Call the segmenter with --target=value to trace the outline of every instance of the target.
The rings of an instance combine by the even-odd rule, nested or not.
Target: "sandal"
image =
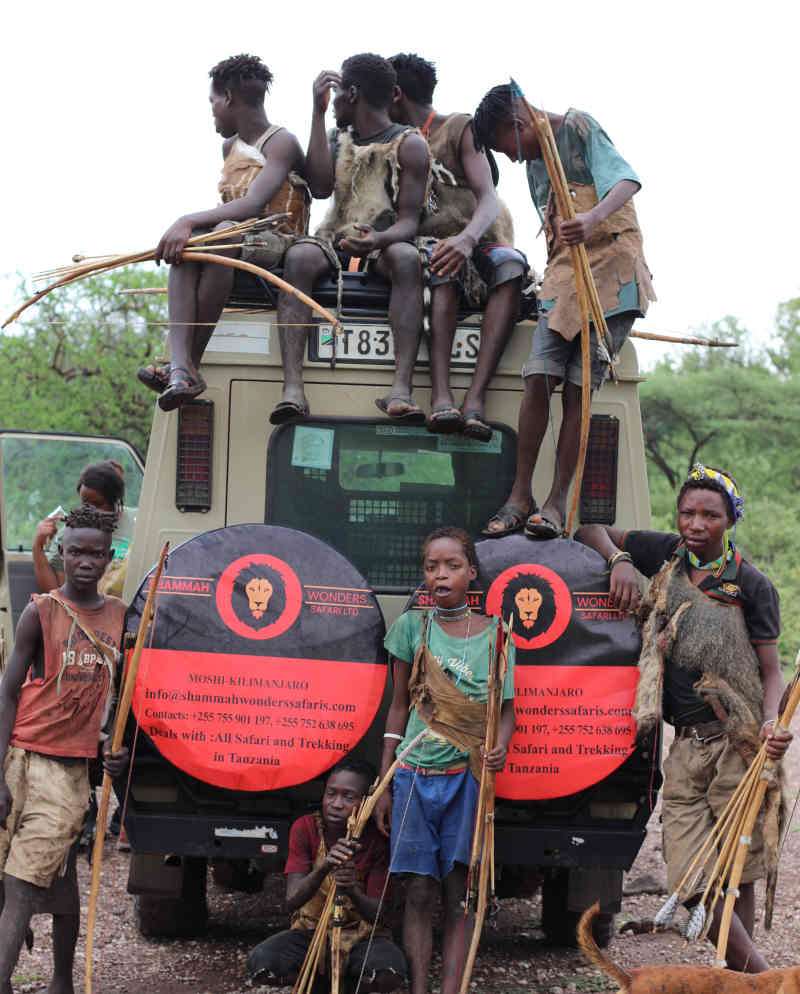
[[[404,395],[393,395],[383,398],[378,398],[375,402],[377,408],[385,414],[393,421],[409,425],[424,425],[426,421],[425,414],[417,405],[412,402],[410,394]],[[390,414],[389,407],[396,403],[402,403],[406,405],[406,410],[398,414]]]
[[[162,393],[168,387],[171,368],[169,361],[160,363],[154,363],[139,367],[137,371],[137,379],[144,385],[150,389],[158,393]]]
[[[489,520],[486,527],[481,530],[481,534],[489,538],[499,538],[521,531],[527,519],[538,511],[534,501],[532,509],[526,511],[515,505],[508,503],[504,504]],[[499,530],[490,530],[488,526],[494,521],[499,521],[504,527]]]
[[[478,410],[463,411],[464,426],[461,433],[466,437],[483,442],[489,442],[493,435],[493,430],[483,419],[483,413]]]
[[[158,398],[159,407],[164,411],[170,411],[195,398],[206,389],[206,384],[202,377],[193,375],[184,367],[172,365],[170,370],[169,385]]]
[[[462,432],[464,428],[464,418],[460,411],[450,404],[442,404],[433,408],[429,417],[426,422],[426,427],[429,432],[436,434],[449,434]]]
[[[531,538],[539,540],[547,540],[566,537],[566,533],[561,525],[552,520],[552,518],[545,514],[536,510],[531,513],[526,521],[524,530],[526,535]]]
[[[308,403],[298,403],[291,401],[281,401],[275,406],[270,415],[269,420],[270,424],[275,425],[280,425],[289,421],[307,417],[310,411]]]

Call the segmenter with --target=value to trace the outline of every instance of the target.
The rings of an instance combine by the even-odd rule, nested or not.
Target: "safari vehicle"
[[[125,823],[133,848],[128,889],[136,895],[138,925],[147,935],[197,931],[204,925],[206,868],[211,861],[219,878],[242,888],[258,887],[263,871],[283,868],[290,823],[319,798],[321,767],[351,748],[376,760],[390,688],[379,637],[409,603],[421,604],[419,548],[425,535],[440,524],[460,525],[475,535],[508,494],[515,470],[517,416],[523,387],[520,375],[534,329],[530,320],[518,324],[493,381],[486,411],[495,432],[488,444],[391,422],[376,410],[375,399],[389,392],[393,362],[386,284],[345,273],[343,331],[335,343],[330,326],[314,324],[304,370],[311,417],[272,428],[267,418],[281,395],[282,375],[274,306],[267,287],[238,275],[233,298],[205,353],[203,396],[166,416],[156,407],[125,591],[131,631],[136,627],[151,569],[165,540],[173,549],[162,589],[148,676],[139,676],[136,745]],[[632,621],[620,619],[608,606],[605,563],[596,553],[568,540],[538,543],[514,536],[479,544],[482,568],[472,602],[516,615],[518,729],[498,791],[496,840],[500,895],[522,892],[534,879],[544,887],[544,927],[552,940],[570,941],[578,913],[598,898],[609,920],[620,904],[622,877],[641,845],[659,779],[651,742],[634,749],[630,716],[638,641]],[[580,501],[580,520],[647,528],[649,508],[635,350],[629,342],[621,354],[615,383],[607,383],[594,400],[589,452]],[[276,639],[248,635],[233,613],[231,567],[248,568],[257,559],[291,565],[299,619]],[[337,625],[360,612],[372,620],[369,667],[348,671],[305,643],[320,602],[330,604],[329,640],[343,644]],[[462,314],[453,348],[453,385],[457,392],[467,385],[479,344],[480,314]],[[258,618],[289,574],[271,572],[241,580],[240,609]],[[269,764],[298,762],[300,746],[334,750],[281,782]],[[547,492],[554,463],[545,443],[534,481],[536,494]],[[424,343],[416,371],[415,399],[426,407],[429,383]],[[225,765],[236,741],[249,751],[246,768]],[[321,304],[336,306],[333,283],[314,289]],[[312,676],[298,655],[316,653]],[[559,429],[560,402],[553,403],[553,438]]]
[[[3,664],[13,645],[14,633],[19,616],[33,593],[37,592],[32,559],[32,543],[38,522],[60,507],[69,510],[78,503],[75,489],[80,472],[87,463],[112,458],[123,467],[126,485],[125,503],[134,511],[138,505],[145,465],[138,450],[124,439],[59,432],[40,432],[0,429],[0,534],[2,538],[0,568],[0,660]]]

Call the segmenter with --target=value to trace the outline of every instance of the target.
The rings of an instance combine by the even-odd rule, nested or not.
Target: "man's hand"
[[[374,230],[370,225],[364,224],[355,224],[354,227],[363,234],[359,237],[352,236],[341,239],[340,244],[341,250],[351,255],[359,257],[365,257],[371,252],[382,247],[379,237],[379,233]]]
[[[325,861],[329,870],[335,870],[347,864],[353,857],[360,847],[360,844],[354,841],[349,841],[344,838],[340,838],[329,851]]]
[[[560,234],[563,241],[569,245],[576,245],[586,241],[599,223],[591,211],[575,215],[572,219],[560,221]]]
[[[0,780],[0,828],[6,828],[7,819],[11,811],[13,804],[13,798],[7,785],[4,780]]]
[[[630,562],[622,560],[615,564],[611,571],[610,578],[610,599],[611,605],[618,608],[623,617],[637,610],[641,599],[641,595],[634,568]]]
[[[329,105],[331,92],[332,89],[340,85],[341,81],[341,76],[337,71],[327,70],[320,73],[313,83],[313,106],[314,112],[324,116]]]
[[[439,276],[451,276],[456,274],[470,258],[477,242],[471,235],[462,232],[459,234],[439,241],[434,247],[431,257],[431,267],[434,273]]]
[[[129,751],[127,747],[122,747],[116,753],[111,753],[111,740],[107,739],[103,747],[103,763],[104,771],[113,779],[119,777],[124,771],[127,766],[129,759]]]
[[[180,263],[183,250],[192,233],[192,225],[184,218],[180,218],[174,222],[161,238],[156,249],[154,258],[157,265],[162,261],[172,265]]]
[[[384,836],[389,837],[391,832],[392,810],[392,796],[390,790],[385,790],[378,799],[373,810],[373,818],[379,830]]]
[[[481,753],[485,758],[487,769],[491,772],[501,772],[505,766],[508,749],[507,745],[498,744],[487,753],[484,746],[481,746]]]
[[[766,743],[766,754],[768,758],[774,761],[778,761],[782,759],[792,740],[793,736],[791,732],[781,730],[777,735],[774,731],[776,721],[774,720],[763,723],[760,734],[761,741]]]
[[[337,888],[345,894],[350,894],[359,888],[359,881],[357,872],[354,865],[351,862],[336,869],[333,875],[333,878]]]
[[[44,548],[56,535],[60,518],[46,518],[38,523],[35,534],[33,544],[34,548]]]

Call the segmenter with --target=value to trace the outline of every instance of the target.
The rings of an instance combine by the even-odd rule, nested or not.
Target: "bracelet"
[[[388,738],[390,739],[394,739],[398,741],[402,741],[405,737],[403,735],[391,732],[385,732],[383,736],[384,739]]]
[[[772,725],[774,732],[774,727],[777,721],[777,717],[775,718],[767,719],[762,723],[761,730],[762,730],[768,725]]]
[[[613,570],[614,566],[621,562],[627,562],[632,564],[633,562],[632,556],[628,552],[622,551],[618,551],[610,557],[607,562],[607,568],[609,573]]]

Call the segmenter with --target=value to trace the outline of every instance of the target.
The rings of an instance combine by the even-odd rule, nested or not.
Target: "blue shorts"
[[[533,375],[545,375],[557,377],[580,387],[582,383],[582,371],[580,334],[568,342],[562,335],[549,329],[547,325],[547,312],[543,310],[539,314],[537,326],[534,332],[530,355],[522,370],[523,378]],[[607,317],[606,321],[616,354],[620,351],[632,328],[635,320],[639,315],[639,311],[626,311],[619,314]],[[590,332],[591,368],[591,386],[593,390],[599,389],[608,374],[608,365],[597,356],[597,340],[595,331],[592,325]]]
[[[429,876],[441,882],[452,870],[455,863],[469,864],[478,794],[478,783],[468,768],[457,774],[425,775],[420,771],[415,777],[414,770],[399,768],[394,777],[391,841],[391,872],[397,874],[409,873]],[[413,781],[413,790],[408,800]]]
[[[513,247],[492,243],[484,243],[476,246],[472,254],[471,261],[480,276],[486,284],[488,290],[491,291],[506,283],[524,276],[528,267],[527,260],[524,254]],[[462,284],[465,274],[463,269],[457,273],[445,276],[441,276],[431,272],[430,281],[432,286],[454,283]],[[431,245],[427,250],[430,257],[435,246]]]

